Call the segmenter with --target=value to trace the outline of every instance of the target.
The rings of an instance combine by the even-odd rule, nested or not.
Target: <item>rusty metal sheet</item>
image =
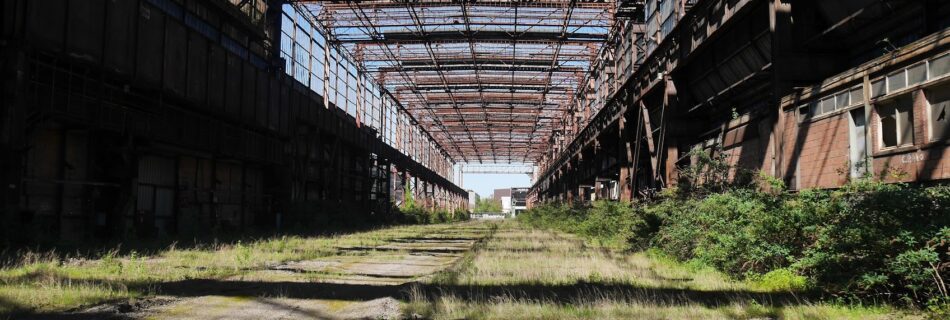
[[[182,98],[186,96],[187,87],[188,47],[188,33],[182,24],[169,18],[166,22],[164,49],[163,80],[164,88],[173,95]]]
[[[162,64],[157,62],[163,61],[165,23],[162,11],[148,4],[141,2],[139,9],[137,27],[138,32],[137,36],[136,57],[136,80],[142,85],[148,88],[152,88],[159,87],[161,83],[162,69]]]
[[[249,125],[254,125],[256,122],[256,109],[255,100],[256,87],[257,69],[247,61],[243,61],[243,68],[241,82],[241,96],[242,122]]]
[[[205,105],[207,96],[208,64],[208,42],[205,37],[195,32],[189,32],[188,37],[187,83],[186,97],[194,104]]]
[[[255,125],[265,129],[267,124],[268,104],[269,100],[270,76],[266,70],[257,70],[256,81],[256,101],[255,105],[256,109],[255,114]]]
[[[224,98],[226,70],[226,55],[223,47],[216,44],[210,44],[208,52],[208,76],[207,105],[209,110],[216,114],[224,114]]]
[[[224,100],[225,106],[225,114],[229,119],[236,120],[241,120],[241,110],[242,70],[242,63],[239,57],[230,53],[226,53],[226,60],[225,89],[225,96]]]
[[[138,4],[138,0],[129,0],[125,1],[106,1],[105,26],[105,30],[109,30],[105,34],[104,42],[105,48],[103,54],[103,63],[106,68],[119,75],[128,76],[132,75],[134,67],[134,56],[136,45],[136,28]]]
[[[25,23],[26,31],[26,38],[36,46],[44,50],[54,52],[62,52],[64,45],[64,37],[67,9],[67,0],[32,0],[30,1],[25,1],[27,6]]]
[[[104,34],[103,29],[105,22],[105,0],[70,0],[67,20],[66,39],[66,51],[69,56],[89,62],[97,63],[101,60],[103,51],[103,38]]]

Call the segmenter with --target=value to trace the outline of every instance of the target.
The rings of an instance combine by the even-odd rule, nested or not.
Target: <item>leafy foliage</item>
[[[480,213],[502,213],[502,205],[500,201],[490,198],[482,198],[477,201],[473,212]]]
[[[413,224],[419,224],[442,223],[469,220],[470,216],[463,210],[459,209],[454,211],[450,211],[444,208],[427,208],[417,204],[411,196],[406,196],[407,200],[403,202],[402,206],[394,209],[398,212],[399,219],[402,223]]]
[[[555,204],[546,204],[532,209],[518,217],[528,224],[576,233],[621,249],[655,248],[676,259],[707,265],[770,289],[800,290],[814,286],[838,297],[878,300],[930,306],[933,310],[948,310],[947,281],[950,277],[950,186],[917,187],[904,184],[889,184],[869,179],[858,179],[837,190],[806,190],[796,193],[785,191],[780,181],[763,177],[760,183],[742,187],[719,185],[714,188],[703,187],[698,194],[675,189],[650,202],[634,203],[596,202],[590,207],[573,207]]]

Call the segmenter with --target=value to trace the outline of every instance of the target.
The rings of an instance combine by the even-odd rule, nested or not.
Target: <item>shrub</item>
[[[864,299],[899,300],[937,310],[950,310],[947,288],[950,277],[950,186],[914,187],[903,184],[888,184],[868,179],[858,179],[837,190],[805,190],[795,193],[784,191],[780,182],[764,179],[763,189],[751,187],[723,188],[721,192],[693,196],[680,190],[667,192],[654,201],[633,204],[598,201],[587,207],[574,207],[562,204],[545,204],[527,211],[517,218],[529,225],[575,233],[616,248],[625,249],[655,248],[673,258],[711,266],[738,278],[745,278],[767,290],[801,290],[813,285],[833,294]]]
[[[941,231],[949,226],[950,212],[948,208],[950,190],[945,186],[926,188],[914,188],[901,184],[888,184],[867,180],[858,180],[837,191],[826,191],[829,195],[822,206],[810,206],[809,213],[818,219],[808,226],[811,242],[807,244],[795,266],[830,289],[865,296],[891,296],[896,294],[920,304],[937,293],[937,287],[945,287],[945,280],[938,280],[941,271],[937,270],[935,278],[930,264],[938,265],[947,259],[946,252],[941,256],[936,245],[932,246],[927,244],[950,233]]]
[[[596,201],[587,212],[582,223],[578,226],[580,233],[604,243],[611,247],[619,249],[644,248],[643,244],[647,243],[654,227],[651,223],[654,219],[647,217],[644,211],[634,209],[629,202]]]
[[[656,205],[655,210],[663,222],[653,243],[666,252],[682,260],[696,259],[734,275],[739,275],[750,272],[761,273],[786,265],[789,257],[795,250],[795,236],[798,226],[792,214],[776,209],[782,198],[750,190],[736,190],[720,194],[713,194],[702,200],[664,201]]]
[[[529,225],[537,227],[555,229],[567,232],[576,233],[577,227],[582,221],[581,215],[581,210],[570,205],[561,203],[545,203],[525,211],[517,216],[517,219]]]
[[[773,291],[801,291],[809,289],[811,286],[809,279],[803,276],[799,275],[794,271],[787,268],[775,269],[763,275],[751,275],[748,280],[756,287],[764,290]]]
[[[422,206],[416,205],[414,201],[407,201],[401,206],[397,208],[399,219],[400,222],[408,224],[419,224],[442,223],[469,220],[469,215],[465,211],[460,209],[453,212],[443,208],[438,208],[431,210]]]

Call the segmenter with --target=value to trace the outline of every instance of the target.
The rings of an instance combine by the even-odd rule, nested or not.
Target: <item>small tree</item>
[[[485,198],[483,199],[479,199],[476,203],[475,212],[483,213],[487,212],[494,213],[498,213],[502,212],[502,206],[500,200],[497,200],[489,198]]]

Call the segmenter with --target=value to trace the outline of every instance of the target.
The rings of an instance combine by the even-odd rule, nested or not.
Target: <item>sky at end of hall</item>
[[[522,173],[516,174],[494,174],[472,173],[465,173],[463,176],[463,183],[462,187],[467,190],[474,190],[480,197],[485,198],[491,197],[495,189],[500,189],[518,187],[531,187],[532,183],[530,176]]]

